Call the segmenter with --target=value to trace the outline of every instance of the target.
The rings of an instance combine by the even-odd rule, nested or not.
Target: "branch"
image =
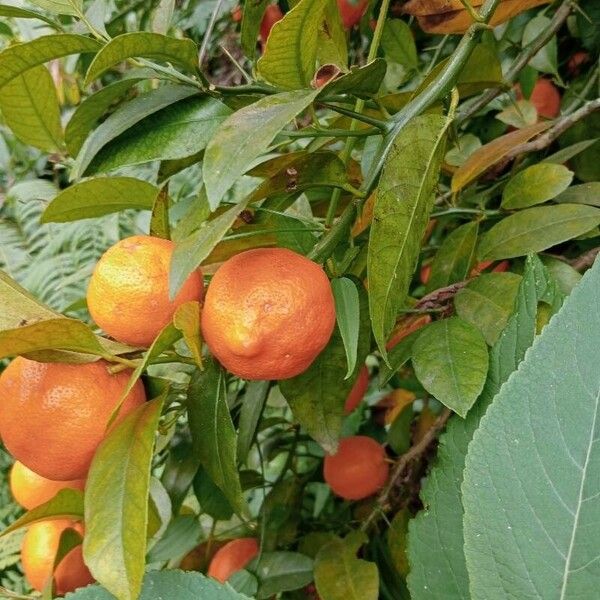
[[[600,98],[585,103],[581,108],[574,112],[556,120],[555,124],[543,134],[532,141],[521,144],[512,149],[510,153],[506,156],[506,160],[510,160],[526,153],[542,150],[546,148],[563,133],[578,122],[600,109]]]
[[[437,438],[438,434],[445,426],[452,413],[451,409],[445,408],[429,430],[425,434],[422,439],[399,458],[386,485],[377,498],[376,506],[367,519],[363,522],[362,529],[365,530],[376,520],[378,514],[387,510],[389,502],[389,498],[398,481],[405,472],[410,463],[421,456]]]
[[[600,252],[600,247],[596,247],[588,251],[570,262],[570,265],[577,271],[582,271],[592,266],[596,258]]]

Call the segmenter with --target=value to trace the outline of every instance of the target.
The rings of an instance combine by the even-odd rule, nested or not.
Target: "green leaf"
[[[223,492],[212,480],[210,476],[201,465],[193,479],[193,489],[199,504],[202,514],[207,514],[214,519],[227,521],[231,518],[234,512]]]
[[[349,72],[337,78],[321,89],[322,95],[334,95],[344,93],[351,93],[356,96],[361,97],[368,98],[376,94],[379,90],[386,74],[387,64],[385,60],[378,58],[362,67],[353,66]]]
[[[101,89],[85,99],[74,111],[65,128],[65,139],[68,151],[72,156],[76,156],[89,133],[108,109],[132,87],[148,77],[143,75],[135,77],[132,75],[126,78],[114,82]]]
[[[443,157],[448,121],[445,117],[429,114],[415,118],[402,130],[394,141],[385,162],[378,189],[370,235],[368,254],[369,305],[374,337],[383,356],[387,362],[386,341],[406,298],[411,278],[418,259],[420,246],[434,201],[436,187]]]
[[[418,61],[417,50],[413,34],[408,24],[400,19],[389,19],[385,21],[381,39],[381,44],[386,57],[388,59],[403,66],[408,71],[412,71],[418,67]]]
[[[411,333],[403,338],[388,351],[388,360],[389,364],[382,363],[380,367],[380,387],[383,387],[402,366],[408,362],[412,358],[414,344],[421,333],[421,329]]]
[[[219,101],[209,97],[192,97],[180,101],[142,120],[102,148],[88,167],[87,172],[93,173],[110,171],[124,166],[140,164],[156,160],[175,160],[191,156],[204,150],[217,127],[231,114],[231,110]]]
[[[180,559],[197,546],[202,536],[202,527],[196,514],[184,514],[175,517],[169,524],[163,535],[148,553],[147,560],[149,564],[163,563],[173,559]]]
[[[320,596],[326,600],[377,600],[379,596],[379,578],[377,566],[373,563],[358,559],[356,555],[362,545],[369,541],[365,532],[353,531],[343,540],[338,538],[324,545],[319,551],[316,558],[314,570],[316,587]]]
[[[30,0],[31,3],[49,12],[61,15],[67,15],[76,16],[82,12],[83,5],[82,4],[82,0]]]
[[[366,294],[363,287],[359,292],[359,337],[357,357],[353,377],[346,379],[347,362],[343,339],[337,326],[330,341],[326,347],[305,372],[293,378],[280,381],[279,386],[293,413],[294,417],[308,433],[317,442],[330,454],[336,451],[341,432],[344,415],[344,405],[370,349],[370,337]]]
[[[266,6],[270,3],[269,0],[256,0],[244,4],[241,28],[241,45],[243,50],[247,57],[253,60],[255,56],[257,41],[261,23],[265,12]]]
[[[54,84],[52,77],[45,66],[38,65],[16,76],[0,90],[0,110],[7,125],[22,142],[48,152],[55,152],[63,147],[63,134],[60,119],[60,110]]]
[[[347,36],[343,24],[337,2],[334,0],[326,0],[324,4],[324,12],[318,30],[317,53],[317,62],[321,67],[329,65],[335,67],[334,71],[338,69],[342,72],[346,72],[348,65],[348,55]]]
[[[168,184],[165,184],[159,191],[155,198],[152,206],[150,224],[150,235],[164,239],[170,239],[171,237],[169,217],[170,201],[168,190]]]
[[[457,317],[452,317],[431,324],[423,330],[414,345],[412,360],[416,375],[424,388],[446,406],[464,418],[479,395],[485,382],[488,369],[488,351],[484,339],[475,327]]]
[[[597,208],[573,204],[563,204],[559,205],[529,208],[507,217],[494,226],[482,237],[478,250],[478,260],[494,260],[522,256],[532,252],[538,252],[581,235],[591,230],[600,223],[600,212]]]
[[[537,53],[528,62],[529,66],[541,72],[558,75],[558,70],[557,65],[558,61],[557,50],[557,41],[556,36],[552,36]],[[525,46],[533,42],[539,35],[548,30],[551,26],[551,19],[541,14],[528,20],[523,33],[522,44]]]
[[[491,350],[488,377],[481,396],[464,420],[456,418],[451,419],[445,432],[440,438],[437,459],[422,489],[421,497],[425,507],[409,525],[409,559],[411,568],[407,579],[413,600],[471,600],[463,544],[463,509],[461,491],[465,458],[469,444],[482,416],[503,383],[518,366],[534,339],[537,322],[536,316],[538,304],[543,298],[547,298],[551,287],[544,269],[537,257],[533,256],[527,259],[525,270],[517,298],[514,312],[498,341]]]
[[[260,510],[261,551],[273,551],[279,546],[286,545],[295,541],[302,508],[302,496],[304,484],[295,476],[275,483],[265,498]]]
[[[597,340],[600,335],[597,301],[600,291],[600,266],[598,262],[586,275],[533,345],[517,371],[500,390],[475,433],[467,455],[463,486],[465,551],[473,598],[495,599],[532,597],[565,600],[593,596],[598,576],[598,549],[595,533],[600,511],[600,481],[596,474],[600,456],[598,444],[600,381],[596,357]]]
[[[173,326],[183,333],[183,337],[198,367],[202,368],[202,344],[200,322],[201,307],[199,301],[188,301],[178,306],[173,317]]]
[[[560,203],[571,203],[584,204],[592,206],[600,207],[600,182],[590,182],[573,186],[561,193],[555,200]]]
[[[128,209],[151,210],[159,191],[157,187],[145,181],[129,177],[101,177],[80,182],[61,191],[48,205],[41,216],[41,223],[54,222],[67,222],[82,219],[96,217]]]
[[[169,446],[169,450],[163,471],[161,477],[161,482],[166,490],[171,500],[173,514],[177,515],[191,485],[199,465],[199,461],[192,451],[192,446],[191,441],[186,438],[180,437],[176,437]]]
[[[72,169],[72,178],[78,178],[84,174],[92,161],[102,148],[146,117],[155,113],[166,107],[197,93],[195,89],[180,85],[168,84],[148,92],[126,103],[109,116],[106,120],[101,123],[85,141],[80,150]]]
[[[202,465],[213,481],[222,491],[236,513],[241,516],[246,510],[236,463],[236,434],[227,403],[225,377],[220,367],[212,360],[207,360],[204,371],[196,371],[191,380],[188,397],[188,415],[194,450],[198,456]]]
[[[189,39],[178,39],[157,33],[141,32],[134,32],[120,35],[114,38],[101,49],[95,57],[87,71],[84,84],[86,86],[116,64],[133,57],[145,57],[164,62],[169,62],[182,67],[192,72],[196,72],[198,56],[198,50],[195,43]]]
[[[489,273],[481,275],[472,281],[455,296],[455,308],[458,316],[479,329],[490,346],[494,345],[512,313],[515,299],[521,280],[521,276],[511,273]]]
[[[147,573],[144,579],[142,590],[138,600],[156,600],[160,598],[166,599],[189,600],[249,600],[247,597],[237,592],[227,584],[220,584],[215,580],[197,572],[185,572],[177,570],[161,570]],[[66,600],[115,600],[114,596],[99,586],[93,585],[79,590],[66,596]]]
[[[0,533],[0,536],[4,536],[21,528],[26,527],[32,523],[54,517],[77,519],[82,519],[84,514],[83,492],[70,488],[66,488],[59,491],[52,499],[41,505],[27,512]]]
[[[4,17],[30,19],[38,19],[47,23],[55,28],[60,27],[55,21],[45,15],[26,9],[14,6],[0,5],[0,16]]]
[[[121,600],[133,600],[139,597],[145,567],[146,537],[151,464],[155,435],[164,399],[160,396],[136,409],[110,431],[98,448],[91,465],[86,484],[85,497],[85,521],[86,529],[83,548],[85,562],[95,579]]]
[[[469,275],[474,259],[479,226],[477,221],[473,221],[460,226],[450,233],[443,241],[441,246],[436,254],[431,267],[431,273],[426,288],[428,292],[465,280]]]
[[[210,207],[214,210],[219,204],[225,194],[239,177],[248,171],[257,157],[264,153],[280,131],[295,117],[310,105],[318,93],[318,90],[297,90],[268,96],[236,112],[221,124],[206,149],[204,162],[203,175]]]
[[[274,86],[289,89],[308,88],[316,69],[319,29],[324,13],[326,3],[321,0],[301,0],[281,20],[274,24],[262,56],[257,63],[257,67],[259,75]]]
[[[189,236],[177,243],[171,262],[170,279],[170,296],[174,298],[191,273],[197,269],[205,258],[209,255],[225,235],[241,212],[246,208],[248,200],[244,200],[213,219],[202,223],[201,227]]]
[[[354,282],[350,278],[343,277],[333,279],[331,283],[335,301],[336,315],[337,324],[342,338],[346,354],[348,369],[346,375],[347,379],[355,370],[357,359],[357,354],[359,334],[360,312],[360,302],[358,290]]]
[[[568,188],[572,181],[575,174],[563,165],[547,163],[540,163],[525,169],[510,179],[503,192],[502,207],[506,209],[524,208],[545,202],[555,197]]]
[[[237,458],[240,463],[245,462],[256,434],[258,424],[266,401],[269,388],[269,381],[252,381],[247,383],[239,418],[239,426],[237,448]]]
[[[259,580],[258,599],[263,600],[270,598],[282,592],[295,590],[304,587],[313,581],[313,560],[301,553],[280,551],[278,552],[267,552],[263,553],[249,565],[248,569],[255,572]]]
[[[54,59],[73,54],[95,52],[101,47],[100,43],[86,36],[71,34],[55,34],[40,37],[28,42],[9,46],[0,53],[0,89],[12,80],[29,69]]]

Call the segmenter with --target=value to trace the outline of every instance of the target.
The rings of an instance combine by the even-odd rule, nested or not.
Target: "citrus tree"
[[[596,0],[340,0],[158,0],[33,0],[0,4],[0,187],[0,360],[0,430],[3,480],[0,543],[1,592],[6,598],[63,597],[75,600],[409,599],[594,598],[600,577],[599,397],[600,266],[593,267],[600,235],[600,9]]]

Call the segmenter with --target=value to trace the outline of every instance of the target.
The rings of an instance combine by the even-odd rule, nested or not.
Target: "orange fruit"
[[[238,5],[231,10],[231,16],[233,21],[237,23],[242,21],[243,16],[243,12],[242,7]]]
[[[338,6],[344,27],[350,29],[359,23],[367,8],[370,0],[337,0]]]
[[[560,111],[561,96],[559,91],[550,79],[543,78],[539,78],[536,83],[529,99],[536,109],[539,117],[550,119],[554,119],[559,115]],[[520,86],[516,85],[517,98],[520,99],[523,97]]]
[[[268,6],[267,5],[260,27],[260,41],[264,48],[266,44],[273,25],[283,18],[283,13],[277,4],[273,4]]]
[[[131,372],[123,371],[117,374],[111,374],[105,361],[75,365],[56,363],[41,363],[18,357],[0,374],[0,436],[9,452],[19,461],[42,477],[59,481],[68,481],[85,477],[97,447],[104,438],[108,421],[128,382]],[[145,391],[139,380],[122,405],[117,421],[121,421],[126,415],[145,401]]]
[[[344,411],[347,415],[353,412],[360,403],[364,397],[368,388],[369,382],[369,372],[366,366],[363,366],[356,380],[352,389],[345,402]]]
[[[99,327],[118,341],[135,346],[149,347],[161,330],[170,322],[177,307],[187,301],[200,300],[203,294],[203,283],[201,271],[196,271],[190,275],[174,299],[169,298],[169,274],[174,245],[171,241],[150,236],[134,236],[122,240],[107,250],[97,263],[91,278],[87,293],[87,301],[90,314]]]
[[[570,75],[574,77],[579,75],[582,69],[591,59],[589,53],[584,51],[578,51],[573,54],[569,59],[567,63],[567,71]]]
[[[385,450],[380,444],[371,438],[364,436],[352,436],[341,440],[336,454],[326,456],[324,462],[324,478],[335,494],[345,499],[352,500],[359,500],[370,496],[383,487],[387,479],[389,471]]]
[[[210,564],[208,571],[208,575],[223,583],[229,579],[234,573],[241,570],[259,554],[259,544],[255,538],[240,538],[231,541],[226,544],[216,552]]]
[[[45,478],[32,471],[20,462],[16,461],[11,469],[9,479],[11,492],[15,501],[25,509],[30,510],[45,503],[51,499],[61,490],[67,488],[83,490],[85,485],[85,479],[80,479],[69,481],[56,481]]]
[[[304,372],[328,343],[335,325],[335,306],[329,280],[320,266],[301,255],[286,249],[276,248],[264,248],[246,251],[231,258],[218,269],[208,287],[202,314],[202,329],[203,337],[214,356],[232,373],[243,378],[256,380],[287,379]]]
[[[59,519],[36,522],[29,527],[24,537],[21,549],[21,559],[25,576],[32,588],[40,592],[45,588],[52,576],[54,563],[62,532],[68,528],[74,529],[81,534],[83,530],[81,524],[65,519]],[[67,553],[57,567],[54,574],[56,591],[57,595],[61,596],[76,589],[93,583],[94,579],[84,563],[82,553],[82,546],[78,545]]]

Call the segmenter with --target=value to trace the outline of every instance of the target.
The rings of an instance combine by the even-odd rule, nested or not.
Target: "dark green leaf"
[[[334,95],[342,93],[351,93],[356,96],[363,97],[370,97],[376,94],[380,88],[386,73],[387,65],[385,60],[379,58],[361,67],[352,67],[348,73],[344,74],[325,86],[322,90],[322,95]]]
[[[150,235],[164,239],[171,239],[169,216],[170,201],[168,191],[168,185],[163,186],[155,197],[152,207],[150,223]]]
[[[246,56],[253,60],[255,56],[258,35],[266,7],[269,3],[269,0],[255,0],[244,4],[242,24],[241,25],[241,45]]]
[[[199,465],[199,460],[193,452],[191,442],[187,439],[176,439],[171,443],[161,478],[162,483],[170,497],[174,514],[177,514],[181,505],[187,494]]]
[[[357,356],[359,334],[360,314],[360,302],[358,290],[354,282],[348,278],[343,277],[333,279],[331,283],[335,301],[337,323],[345,349],[348,368],[346,375],[346,379],[355,371]]]
[[[161,538],[152,548],[148,554],[147,559],[147,563],[162,563],[174,559],[179,559],[194,549],[198,544],[202,536],[202,527],[196,514],[185,514],[177,516],[170,522]]]
[[[401,455],[408,451],[411,445],[411,427],[414,416],[412,405],[407,405],[393,421],[388,431],[387,437],[387,441],[389,445],[396,454]]]
[[[425,389],[446,406],[464,418],[479,395],[485,382],[488,369],[488,351],[484,339],[474,326],[456,317],[452,317],[431,324],[423,330],[414,345],[412,360],[415,373]]]
[[[309,584],[313,579],[313,560],[305,555],[294,552],[266,552],[261,554],[259,559],[255,559],[247,568],[255,572],[259,580],[259,587],[257,596],[259,600],[271,598],[281,592],[299,589]]]
[[[269,388],[269,381],[252,381],[247,383],[240,413],[237,449],[237,458],[240,463],[245,462],[252,444],[255,438],[258,423],[266,401]]]
[[[202,466],[198,470],[193,481],[193,489],[200,506],[201,512],[207,514],[215,520],[229,520],[232,516],[234,512],[229,503],[226,497],[219,487],[213,482],[210,476]]]
[[[574,173],[562,165],[546,163],[540,163],[527,168],[517,174],[508,183],[503,191],[502,207],[506,209],[524,208],[545,202],[555,197],[568,188],[572,181]]]
[[[284,546],[294,541],[297,536],[297,527],[300,520],[300,513],[302,506],[302,500],[303,484],[295,477],[282,480],[276,483],[266,497],[261,507],[260,515],[261,547],[263,552],[273,551],[279,546]]]
[[[380,366],[380,386],[385,385],[398,370],[411,359],[413,351],[414,344],[422,331],[418,330],[411,333],[399,341],[388,353],[388,359],[389,365],[384,363]]]

